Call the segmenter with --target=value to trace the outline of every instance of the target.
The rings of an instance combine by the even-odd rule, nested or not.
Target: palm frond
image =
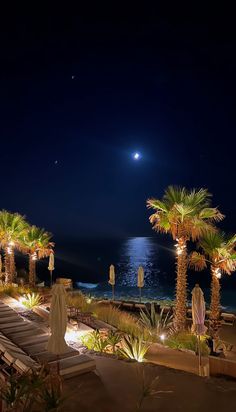
[[[216,208],[212,208],[208,207],[209,208],[204,208],[200,211],[199,216],[200,218],[205,219],[211,220],[217,222],[218,222],[224,219],[225,216]]]
[[[191,253],[189,257],[189,266],[194,269],[198,271],[200,271],[206,268],[207,266],[206,259],[204,255],[195,251]]]
[[[166,212],[168,211],[168,209],[164,202],[160,200],[152,198],[147,200],[147,207],[150,208],[157,209],[155,210]]]

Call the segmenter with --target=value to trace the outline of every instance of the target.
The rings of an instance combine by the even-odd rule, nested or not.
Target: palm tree
[[[187,284],[187,266],[188,262],[187,255],[187,242],[191,240],[196,241],[207,231],[214,231],[213,222],[224,218],[217,208],[211,208],[211,196],[206,189],[194,189],[190,191],[183,187],[169,186],[166,190],[162,199],[149,199],[146,206],[155,210],[155,213],[150,216],[150,221],[156,231],[162,233],[169,233],[176,242],[176,250],[177,254],[176,261],[177,272],[176,289],[176,296],[174,320],[174,325],[177,330],[184,329],[186,320]]]
[[[6,283],[12,283],[15,273],[15,267],[14,248],[20,248],[20,239],[28,228],[28,225],[23,216],[17,213],[11,213],[3,209],[0,213],[0,244],[1,248],[3,248],[5,256],[4,255],[5,263],[5,279]]]
[[[30,286],[34,287],[36,279],[36,261],[45,257],[49,256],[50,252],[51,252],[54,245],[50,240],[52,235],[44,230],[35,226],[30,226],[28,230],[24,235],[22,239],[22,250],[29,254],[29,282]]]
[[[210,316],[210,326],[213,335],[217,335],[220,323],[219,321],[220,315],[220,290],[221,288],[220,283],[221,273],[225,273],[229,275],[236,269],[236,234],[228,239],[223,232],[219,232],[209,233],[211,232],[205,234],[199,241],[199,247],[203,253],[193,252],[190,257],[190,266],[197,270],[201,270],[207,267],[208,263],[210,265],[211,275],[211,293]]]

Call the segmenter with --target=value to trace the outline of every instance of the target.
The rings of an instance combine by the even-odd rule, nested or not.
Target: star
[[[55,165],[58,164],[58,160],[55,160],[54,163]]]

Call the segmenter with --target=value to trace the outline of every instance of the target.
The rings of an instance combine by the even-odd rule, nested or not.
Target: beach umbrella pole
[[[202,365],[201,352],[200,337],[200,335],[197,335],[198,347],[198,360],[199,372],[199,376],[201,376],[201,365],[202,367],[201,363]]]
[[[60,357],[61,356],[57,355],[57,375],[60,376]]]
[[[112,285],[112,290],[113,302],[115,299],[115,294],[114,285]]]
[[[140,286],[139,291],[139,298],[141,304],[141,294],[142,288]]]
[[[50,270],[50,284],[52,288],[52,270]]]

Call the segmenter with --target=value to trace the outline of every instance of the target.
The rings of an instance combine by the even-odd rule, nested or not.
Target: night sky
[[[214,196],[213,201],[227,216],[222,228],[232,232],[236,231],[235,192],[235,148],[236,44],[234,15],[232,10],[209,11],[149,8],[131,10],[96,7],[91,9],[78,11],[71,9],[69,13],[32,12],[31,16],[17,12],[1,16],[0,108],[1,112],[0,132],[1,190],[1,207],[24,214],[32,222],[54,233],[55,238],[116,237],[152,235],[145,203],[149,196],[162,196],[164,190],[170,183],[190,187],[207,187]],[[133,160],[132,155],[136,150],[143,155],[139,161]]]

